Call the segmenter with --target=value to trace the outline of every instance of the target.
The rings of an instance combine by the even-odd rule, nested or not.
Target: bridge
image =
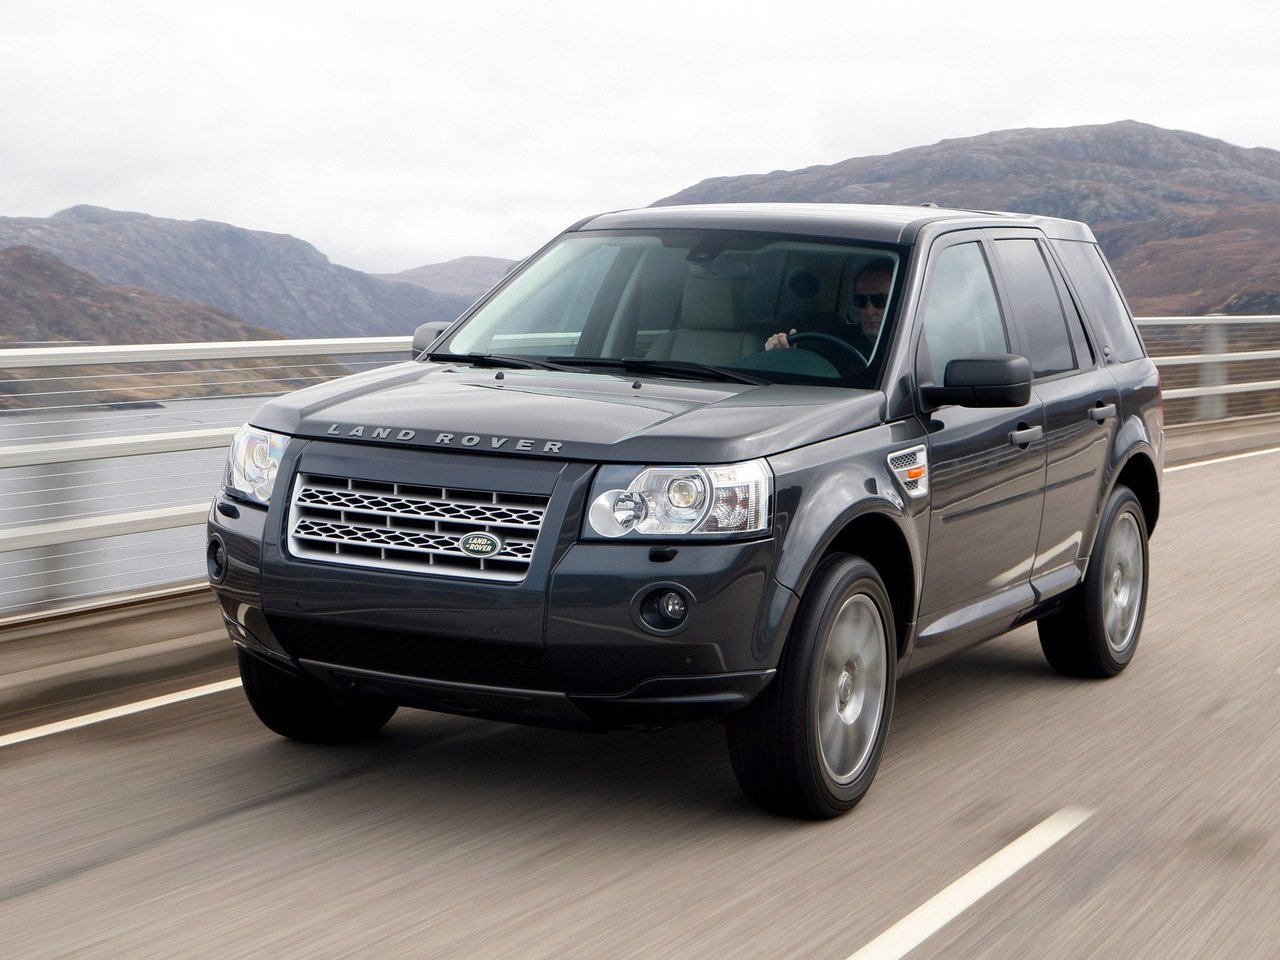
[[[270,388],[225,360],[272,355],[277,381],[296,379],[295,361],[346,370],[407,355],[408,340],[2,350],[0,361],[51,402],[0,416],[0,590],[0,761],[7,775],[1,833],[0,920],[10,956],[733,957],[1274,957],[1280,937],[1280,659],[1275,649],[1280,528],[1280,318],[1144,319],[1143,333],[1163,372],[1171,453],[1161,521],[1151,546],[1151,597],[1141,648],[1130,670],[1105,683],[1062,680],[1047,669],[1029,627],[903,681],[886,758],[869,797],[846,819],[812,826],[760,815],[739,797],[716,724],[590,737],[402,710],[376,743],[325,750],[281,741],[263,731],[242,700],[216,614],[199,582],[202,519],[231,433]]]

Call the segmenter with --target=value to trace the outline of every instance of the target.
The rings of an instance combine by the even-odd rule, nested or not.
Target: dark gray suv
[[[238,653],[247,698],[265,725],[284,736],[320,743],[373,735],[401,705],[522,722],[580,728],[649,727],[708,717],[725,721],[733,768],[748,797],[767,810],[807,817],[838,816],[868,790],[885,746],[899,676],[1032,620],[1049,663],[1061,673],[1104,678],[1125,669],[1138,643],[1147,593],[1147,539],[1159,515],[1163,417],[1158,377],[1092,233],[1081,223],[1029,216],[915,207],[745,204],[641,209],[584,219],[531,257],[447,330],[422,329],[415,360],[268,401],[238,434],[209,520],[208,571]]]

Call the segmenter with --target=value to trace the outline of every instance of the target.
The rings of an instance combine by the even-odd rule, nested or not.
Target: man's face
[[[852,301],[863,334],[873,342],[878,336],[884,313],[891,281],[889,274],[881,272],[868,272],[859,276],[855,282]]]

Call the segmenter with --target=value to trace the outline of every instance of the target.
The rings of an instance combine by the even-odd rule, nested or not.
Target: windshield
[[[592,360],[645,359],[644,369],[659,375],[680,375],[681,363],[733,371],[767,382],[869,387],[876,382],[896,314],[900,251],[869,244],[818,241],[766,234],[713,231],[667,230],[571,234],[558,240],[473,314],[438,351],[455,356],[474,354],[533,358],[590,370]]]

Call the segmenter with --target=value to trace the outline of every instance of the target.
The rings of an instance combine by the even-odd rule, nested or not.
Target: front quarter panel
[[[912,596],[918,596],[921,564],[928,533],[928,497],[909,498],[888,470],[888,455],[924,442],[924,434],[916,420],[907,420],[885,424],[771,457],[769,461],[775,473],[776,495],[775,525],[780,546],[775,578],[784,586],[801,596],[817,565],[844,528],[856,518],[871,511],[886,516],[900,529],[910,552],[914,577]]]

